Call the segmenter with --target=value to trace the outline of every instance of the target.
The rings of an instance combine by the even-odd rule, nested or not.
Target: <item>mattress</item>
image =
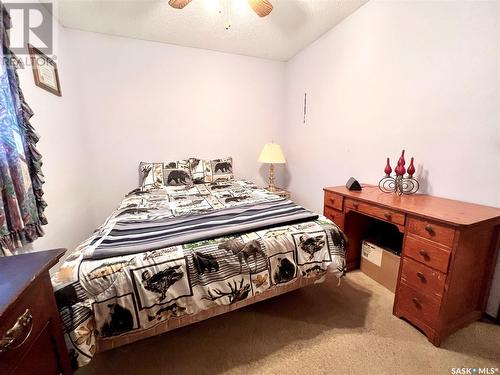
[[[107,342],[107,347],[112,347],[113,340],[120,343],[127,342],[127,337],[145,337],[155,334],[171,320],[198,315],[211,309],[247,304],[263,295],[277,294],[304,280],[321,280],[329,271],[339,278],[345,275],[345,236],[334,223],[322,216],[316,215],[293,203],[243,180],[236,180],[190,186],[170,186],[145,191],[137,189],[128,194],[98,230],[70,254],[52,278],[57,302],[65,332],[65,337],[74,367],[85,365],[99,349],[99,342]]]

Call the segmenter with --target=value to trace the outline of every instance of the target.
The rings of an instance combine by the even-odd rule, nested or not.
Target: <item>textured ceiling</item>
[[[182,10],[173,9],[168,4],[168,0],[118,0],[108,1],[86,0],[55,0],[55,15],[63,26],[76,29],[126,37],[174,44],[284,61],[288,60],[305,47],[357,9],[369,0],[270,0],[274,7],[272,13],[264,18],[258,17],[249,7],[246,0],[194,0]],[[230,29],[226,30],[225,25],[229,19],[231,23]]]

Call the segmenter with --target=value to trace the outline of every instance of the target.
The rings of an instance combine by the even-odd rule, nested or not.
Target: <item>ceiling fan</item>
[[[273,9],[272,4],[267,0],[247,0],[249,5],[258,16],[263,17],[267,16]],[[169,5],[177,9],[182,9],[193,0],[169,0]]]

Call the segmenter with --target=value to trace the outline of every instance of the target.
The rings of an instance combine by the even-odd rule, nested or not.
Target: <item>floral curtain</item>
[[[33,241],[44,234],[42,227],[47,221],[44,215],[46,204],[42,197],[43,175],[41,171],[41,156],[35,147],[39,137],[29,122],[33,112],[26,103],[19,85],[19,79],[16,71],[17,67],[22,67],[22,62],[10,51],[7,31],[11,26],[11,20],[7,10],[1,2],[1,9],[0,36],[2,40],[2,46],[0,66],[0,190],[1,194],[0,205],[0,256],[10,255],[12,250]]]

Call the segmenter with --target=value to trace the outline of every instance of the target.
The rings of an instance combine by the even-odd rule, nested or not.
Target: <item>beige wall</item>
[[[70,65],[74,71],[82,100],[78,102],[79,114],[78,120],[83,136],[81,143],[88,172],[87,181],[90,191],[89,203],[93,211],[93,221],[97,226],[116,207],[126,193],[138,186],[138,166],[140,161],[167,161],[190,157],[213,158],[233,156],[236,177],[250,179],[262,184],[264,172],[257,160],[260,151],[264,144],[272,140],[280,141],[284,112],[284,63],[204,50],[109,36],[66,29],[64,33],[73,46]]]
[[[25,69],[18,70],[22,89],[27,102],[35,113],[30,122],[41,137],[37,147],[43,157],[43,165],[42,170],[45,176],[44,198],[48,204],[45,212],[49,222],[44,228],[46,235],[21,249],[17,252],[63,247],[72,249],[97,227],[92,217],[93,207],[89,204],[90,194],[88,187],[88,168],[85,152],[85,136],[81,121],[81,110],[79,105],[84,94],[80,90],[71,57],[72,45],[64,30],[56,25],[54,52],[53,56],[57,62],[63,95],[59,97],[35,86],[31,66],[26,65]],[[19,54],[26,64],[30,64],[28,56]]]

